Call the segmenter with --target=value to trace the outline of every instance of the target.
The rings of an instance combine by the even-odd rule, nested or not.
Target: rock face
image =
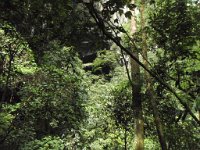
[[[95,75],[108,74],[110,73],[111,68],[110,66],[105,64],[106,65],[101,66],[101,69],[95,70],[94,69],[93,62],[97,57],[97,53],[95,52],[93,53],[92,53],[89,55],[87,55],[81,58],[83,62],[85,72],[86,71],[91,71],[91,73]]]

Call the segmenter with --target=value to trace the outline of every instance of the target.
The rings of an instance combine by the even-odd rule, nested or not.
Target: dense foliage
[[[138,90],[141,101],[144,126],[144,149],[195,150],[200,149],[199,141],[200,109],[200,78],[200,21],[200,2],[196,0],[139,0],[135,1],[127,0],[60,0],[56,1],[50,0],[1,0],[0,5],[0,128],[0,150],[11,150],[50,149],[55,150],[74,149],[89,149],[93,150],[114,149],[118,150],[137,149],[137,143],[133,140],[137,138],[137,125],[136,108],[133,93]],[[131,66],[130,56],[140,65],[140,80],[134,82],[132,74],[136,69]],[[136,24],[134,35],[130,29],[134,17]],[[134,89],[133,85],[139,82],[141,89]],[[144,48],[146,48],[147,58],[145,55]],[[167,144],[163,146],[162,140]],[[139,57],[134,57],[137,52]]]

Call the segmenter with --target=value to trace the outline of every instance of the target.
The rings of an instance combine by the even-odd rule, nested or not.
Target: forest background
[[[112,150],[132,149],[139,150],[147,149],[152,150],[195,150],[200,149],[200,138],[199,134],[200,118],[200,78],[200,1],[194,0],[71,0],[0,0],[0,150],[31,150],[36,149],[68,150],[82,149],[101,150],[105,149]]]

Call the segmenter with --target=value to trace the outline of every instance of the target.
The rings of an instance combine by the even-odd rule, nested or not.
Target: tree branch
[[[191,110],[189,106],[187,104],[175,91],[171,86],[166,83],[155,73],[147,68],[143,63],[132,54],[132,52],[131,52],[122,45],[117,37],[113,37],[112,34],[113,33],[108,33],[105,28],[106,28],[105,25],[103,18],[100,16],[99,15],[97,11],[94,6],[93,2],[89,2],[91,3],[84,3],[87,8],[88,8],[89,12],[94,19],[97,25],[102,32],[106,37],[114,42],[121,50],[125,52],[134,60],[146,71],[162,85],[177,98],[182,105],[188,112],[195,121],[200,125],[200,121],[198,119]]]

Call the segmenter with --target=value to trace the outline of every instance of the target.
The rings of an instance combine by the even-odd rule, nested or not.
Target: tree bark
[[[155,100],[155,94],[153,89],[153,85],[151,77],[148,73],[148,72],[145,71],[144,73],[144,77],[146,81],[147,88],[146,92],[150,101],[151,106],[153,111],[154,121],[156,128],[159,140],[162,150],[167,150],[167,147],[163,130],[163,128],[159,115]],[[148,57],[147,53],[148,51],[146,37],[146,33],[144,27],[145,29],[145,16],[144,18],[145,10],[145,1],[143,0],[141,0],[141,11],[140,9],[141,15],[141,20],[142,38],[142,50],[144,65],[149,69],[148,61]]]
[[[143,150],[144,148],[144,124],[142,108],[141,92],[141,88],[140,71],[140,67],[138,63],[134,60],[131,58],[130,57],[131,63],[131,68],[132,86],[132,99],[133,107],[135,118],[135,150]],[[131,34],[133,35],[136,31],[136,24],[135,15],[134,11],[132,11],[131,24]],[[138,51],[132,48],[132,53],[138,60],[139,58],[139,56]],[[134,3],[134,0],[132,0],[132,3]]]

